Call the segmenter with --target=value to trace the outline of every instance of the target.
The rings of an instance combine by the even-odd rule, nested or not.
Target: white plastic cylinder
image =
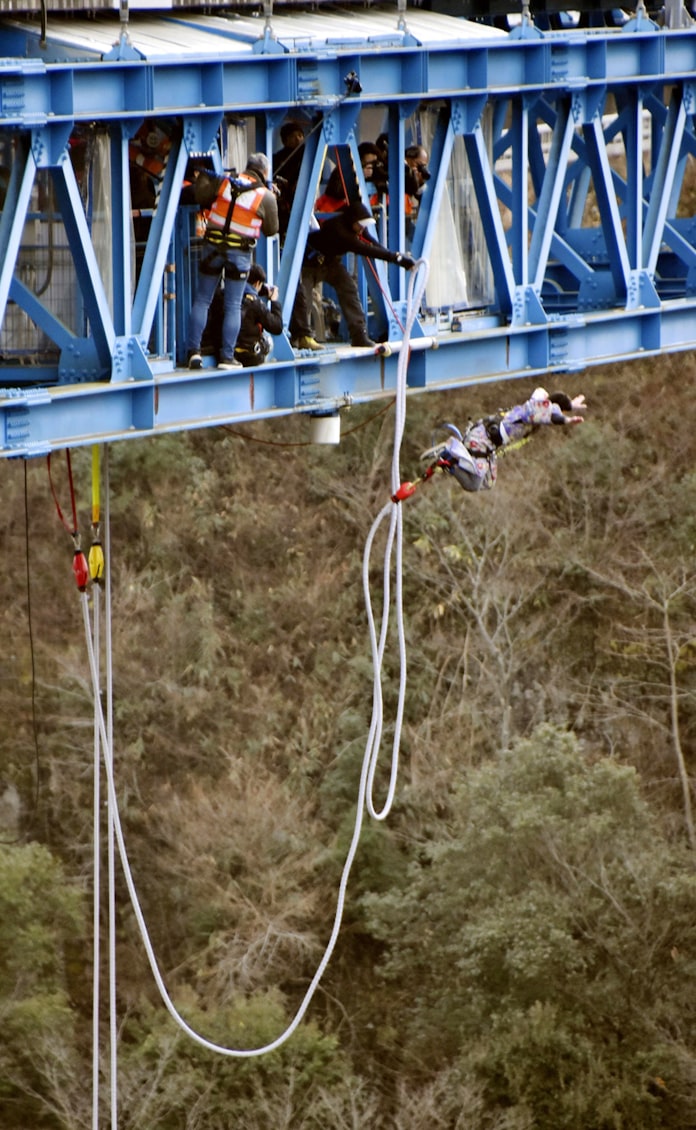
[[[338,444],[340,441],[341,422],[339,413],[328,415],[312,415],[310,418],[310,442],[317,444]]]

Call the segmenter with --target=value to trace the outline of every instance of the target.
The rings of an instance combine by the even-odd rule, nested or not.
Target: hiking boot
[[[202,368],[202,356],[200,352],[196,351],[191,351],[188,356],[187,363],[188,368],[192,370],[197,370]]]
[[[371,339],[366,334],[362,334],[351,339],[351,346],[355,347],[376,348],[377,343]]]
[[[235,359],[221,358],[218,363],[217,367],[218,369],[229,370],[243,367],[241,363]]]
[[[295,340],[294,348],[299,350],[320,351],[324,351],[324,346],[316,341],[312,336],[306,335]]]

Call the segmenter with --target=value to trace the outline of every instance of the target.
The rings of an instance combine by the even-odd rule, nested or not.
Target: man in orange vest
[[[190,369],[202,368],[200,346],[210,307],[221,277],[224,273],[224,308],[221,352],[217,368],[228,369],[242,367],[233,355],[241,323],[241,305],[254,247],[261,235],[270,236],[277,234],[279,227],[276,195],[267,185],[270,174],[270,162],[265,154],[255,153],[248,158],[244,173],[237,178],[198,175],[195,186],[196,200],[208,213],[202,260],[199,269],[198,285],[190,316],[187,341],[187,362]]]
[[[162,125],[155,121],[146,121],[129,141],[128,150],[131,169],[131,178],[136,178],[136,184],[146,180],[148,185],[147,191],[153,201],[149,206],[154,206],[160,192],[172,143],[170,134]],[[149,204],[141,203],[133,206],[144,208]]]

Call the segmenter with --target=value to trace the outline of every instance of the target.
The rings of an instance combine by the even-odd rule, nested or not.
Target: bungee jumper
[[[497,479],[497,453],[502,449],[511,449],[525,442],[539,426],[549,424],[565,426],[581,424],[585,419],[580,413],[586,410],[585,398],[582,393],[572,398],[562,392],[549,393],[542,387],[538,387],[524,403],[469,423],[463,434],[453,423],[443,423],[438,430],[450,433],[447,439],[433,445],[422,454],[421,459],[431,461],[421,476],[413,482],[402,483],[392,498],[392,502],[400,502],[412,495],[420,483],[430,478],[438,470],[452,475],[466,492],[492,489]]]

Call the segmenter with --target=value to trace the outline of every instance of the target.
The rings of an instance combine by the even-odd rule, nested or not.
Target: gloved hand
[[[398,253],[396,259],[397,265],[407,270],[414,269],[416,261],[410,255]]]

